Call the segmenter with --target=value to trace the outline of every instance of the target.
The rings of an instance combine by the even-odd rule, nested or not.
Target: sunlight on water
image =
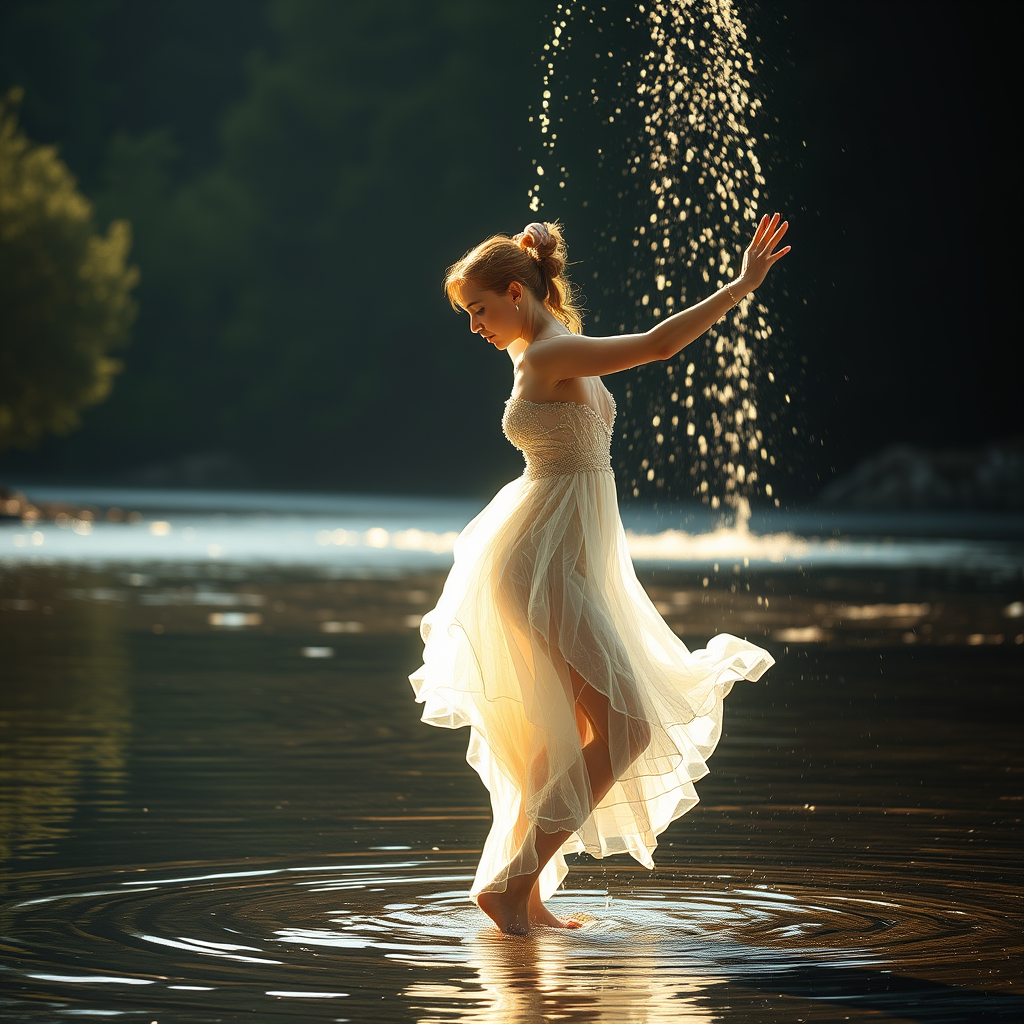
[[[453,556],[453,541],[479,508],[474,502],[334,496],[184,493],[160,497],[154,509],[152,494],[93,491],[94,528],[84,534],[54,520],[0,523],[0,571],[5,575],[0,610],[11,622],[59,625],[87,611],[91,639],[106,637],[111,621],[167,638],[189,632],[295,636],[294,654],[308,663],[334,660],[353,639],[417,634],[423,615],[436,601]],[[732,525],[720,525],[719,514],[694,506],[659,512],[632,502],[624,511],[628,548],[651,598],[671,629],[689,641],[730,627],[746,636],[788,644],[833,646],[890,644],[983,647],[1024,644],[1024,605],[1018,583],[1024,571],[1018,526],[995,520],[936,522],[919,516],[910,522],[850,515],[842,533],[831,518],[802,513],[752,511],[738,498]],[[896,571],[916,580],[923,574],[958,574],[983,581],[1001,597],[969,612],[929,591],[875,589]],[[863,592],[812,600],[793,598],[801,579],[823,573],[871,581]],[[108,521],[101,509],[114,500],[152,511],[133,520]],[[111,660],[91,667],[92,680],[118,684],[120,667]],[[73,781],[86,762],[76,753],[73,764],[57,768],[52,779]],[[218,503],[232,512],[195,512]],[[966,536],[938,530],[968,527]]]
[[[454,519],[447,530],[392,529],[382,524],[361,529],[338,527],[334,522],[296,516],[261,517],[225,515],[197,516],[186,514],[161,523],[163,529],[153,532],[145,524],[99,523],[85,535],[52,523],[37,523],[32,531],[16,525],[0,526],[0,565],[120,564],[138,562],[193,564],[311,566],[323,570],[381,573],[443,569],[451,565],[455,539],[469,519]],[[736,525],[704,530],[627,528],[626,537],[631,558],[639,564],[693,566],[717,572],[719,566],[769,566],[796,571],[823,566],[950,566],[960,564],[994,568],[1018,566],[1020,559],[1001,544],[977,540],[911,538],[802,536],[788,530],[758,534],[749,528],[749,510],[743,498],[737,498]],[[259,624],[260,612],[209,612],[210,625],[228,627]],[[344,622],[323,622],[322,632],[343,632],[355,629]],[[218,604],[216,592],[195,598],[209,605]]]
[[[639,29],[650,38],[638,65],[615,69],[614,93],[611,81],[577,93],[575,102],[607,103],[606,130],[618,120],[635,127],[625,142],[620,169],[607,137],[593,139],[596,160],[606,174],[623,173],[620,208],[638,210],[630,244],[634,251],[620,287],[635,297],[637,324],[643,326],[678,311],[731,281],[741,269],[742,253],[758,219],[765,180],[757,149],[760,137],[755,127],[762,103],[750,90],[756,62],[746,47],[746,29],[730,0],[684,0],[680,3],[640,4],[617,24],[606,8],[571,1],[557,5],[552,34],[545,48],[542,102],[538,118],[544,158],[537,165],[538,182],[529,191],[531,210],[540,211],[542,190],[565,189],[570,172],[558,161],[557,62],[568,61],[574,26],[584,21],[609,36]],[[627,390],[630,487],[634,495],[685,492],[681,479],[690,474],[689,492],[714,509],[762,494],[779,505],[765,471],[777,463],[766,430],[779,414],[759,410],[757,389],[776,384],[772,371],[759,371],[756,352],[774,333],[762,299],[749,295],[706,335],[708,350],[697,358],[642,370],[640,387]]]
[[[693,533],[683,530],[668,530],[649,535],[628,534],[630,555],[636,561],[652,561],[706,563],[710,561],[741,562],[747,568],[752,561],[779,564],[790,562],[800,563],[816,557],[841,558],[850,552],[850,541],[798,537],[789,532],[758,536],[749,529],[750,509],[746,499],[736,496],[735,526],[720,526],[709,533]]]
[[[215,505],[223,496],[198,492],[159,497],[160,511],[110,519],[101,509],[115,499],[155,500],[144,492],[104,492],[95,488],[89,495],[97,510],[89,520],[59,515],[52,522],[37,518],[0,522],[0,565],[115,564],[153,562],[217,566],[249,565],[310,566],[324,572],[382,573],[443,570],[451,565],[456,537],[479,510],[475,502],[420,498],[386,499],[292,495],[282,502],[300,511],[277,511],[278,496],[236,493],[225,503],[231,511],[211,513],[192,511],[204,501]],[[999,540],[889,535],[893,524],[882,522],[867,531],[856,516],[849,517],[852,534],[786,513],[753,516],[745,498],[734,493],[731,523],[722,523],[715,512],[696,518],[698,508],[682,506],[659,513],[636,502],[622,509],[629,551],[638,564],[699,568],[705,572],[762,566],[796,571],[825,566],[969,566],[1011,570],[1020,564],[1019,552]],[[216,607],[225,599],[214,591],[195,595],[195,602],[210,605],[209,624],[227,629],[260,623],[259,607],[232,610]],[[344,620],[323,621],[322,633],[356,631],[358,627]],[[74,529],[75,522],[88,522],[89,530]]]

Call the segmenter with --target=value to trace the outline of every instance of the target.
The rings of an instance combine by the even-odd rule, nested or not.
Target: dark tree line
[[[503,387],[508,369],[487,357],[438,297],[442,269],[477,238],[493,230],[514,230],[523,216],[525,116],[534,81],[530,41],[538,29],[541,4],[520,4],[513,19],[497,6],[449,0],[431,4],[289,0],[141,5],[113,0],[31,0],[2,7],[0,68],[25,88],[24,121],[33,138],[56,141],[96,208],[98,222],[126,218],[134,229],[140,315],[123,374],[109,399],[89,415],[85,430],[36,454],[36,463],[80,476],[105,476],[193,451],[229,450],[261,481],[402,489],[499,479],[515,465],[497,436],[494,386]],[[481,379],[480,387],[454,389],[451,380]],[[480,433],[480,422],[495,422],[494,437]]]
[[[477,343],[439,295],[444,267],[487,233],[522,226],[540,140],[526,116],[540,95],[539,49],[555,11],[549,0],[524,0],[513,7],[466,0],[344,0],[0,0],[0,90],[22,87],[21,121],[29,139],[57,149],[90,205],[97,238],[114,222],[130,222],[139,314],[111,394],[85,413],[81,430],[0,461],[4,474],[110,479],[188,454],[222,452],[248,470],[250,482],[367,490],[490,489],[520,464],[497,431],[509,366]],[[803,501],[831,476],[893,440],[935,446],[977,443],[1018,430],[1009,339],[1018,333],[1011,301],[1016,263],[1009,242],[1019,230],[1014,166],[1004,143],[1011,95],[1010,33],[994,32],[1010,5],[987,3],[967,17],[948,4],[791,1],[745,10],[770,139],[762,148],[772,201],[790,212],[794,250],[785,265],[785,293],[771,301],[785,344],[800,434],[781,446],[799,471],[788,491]],[[618,199],[613,138],[600,165],[592,158],[602,116],[581,111],[560,152],[575,174],[563,200],[546,211],[564,216],[579,281],[586,292],[593,260],[601,259],[601,280],[589,302],[607,324],[637,316],[628,297],[615,295],[616,271],[626,266],[608,238],[637,217],[636,198]],[[610,67],[587,70],[575,84],[585,100],[593,76],[613,75]],[[644,41],[610,29],[616,55]],[[971,296],[992,296],[983,323]],[[635,4],[609,3],[608,24]]]

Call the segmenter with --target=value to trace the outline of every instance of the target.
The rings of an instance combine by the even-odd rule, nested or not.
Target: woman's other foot
[[[528,905],[528,915],[531,924],[554,928],[575,929],[581,927],[581,923],[574,920],[564,920],[557,917],[547,909],[540,897],[539,885],[536,881],[531,890]]]
[[[570,919],[563,920],[551,913],[542,903],[537,906],[529,906],[529,918],[531,926],[535,925],[553,928],[574,929],[581,927],[581,922]]]

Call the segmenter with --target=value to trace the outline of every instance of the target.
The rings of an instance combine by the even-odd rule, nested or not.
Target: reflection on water
[[[0,806],[0,861],[32,858],[69,834],[69,824],[83,796],[113,809],[123,797],[125,743],[131,727],[131,696],[130,675],[118,620],[108,605],[96,601],[79,608],[82,626],[73,645],[56,644],[47,662],[38,656],[46,633],[22,629],[20,619],[37,608],[33,600],[13,598],[4,602],[23,615],[3,615],[3,684],[0,693],[5,784]],[[52,601],[38,609],[44,623],[52,612]]]
[[[15,641],[43,627],[58,631],[73,629],[82,637],[74,656],[85,659],[89,651],[104,664],[86,670],[77,662],[59,684],[69,688],[70,702],[59,699],[73,717],[95,712],[70,710],[84,697],[74,678],[87,679],[92,707],[101,707],[100,689],[114,696],[118,637],[122,631],[174,634],[255,632],[265,636],[304,637],[299,653],[308,658],[333,658],[336,645],[349,635],[417,637],[421,617],[435,603],[444,579],[443,571],[369,574],[364,570],[348,575],[283,568],[158,563],[87,570],[70,564],[45,567],[6,566],[0,609]],[[870,571],[793,572],[790,567],[767,571],[738,562],[710,564],[688,574],[664,568],[644,575],[645,585],[661,615],[680,636],[697,643],[724,629],[763,642],[844,646],[935,645],[948,646],[1024,646],[1024,603],[1017,598],[1022,570],[1008,558],[993,568],[973,562],[949,570],[962,575],[950,600],[948,572],[930,566]]]
[[[7,560],[0,574],[4,685],[0,693],[0,921],[3,1018],[14,1022],[125,1014],[166,1024],[247,1019],[451,1022],[869,1020],[1021,1020],[1020,826],[1024,764],[1017,734],[1024,697],[1024,580],[1020,542],[1010,538],[992,558],[997,542],[960,541],[960,558],[804,566],[706,555],[689,565],[664,560],[641,577],[669,624],[693,645],[726,627],[765,644],[779,660],[768,683],[739,687],[730,697],[725,736],[699,789],[702,803],[663,835],[652,874],[627,861],[576,859],[557,910],[586,922],[579,931],[502,939],[464,897],[490,821],[486,795],[465,763],[465,735],[422,728],[405,678],[421,655],[416,625],[442,586],[444,566],[366,562],[359,568],[222,559]],[[154,545],[175,537],[177,512],[150,516],[169,532],[145,534]],[[271,517],[261,529],[280,538],[282,525]]]

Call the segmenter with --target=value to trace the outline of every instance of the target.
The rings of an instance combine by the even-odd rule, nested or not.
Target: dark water
[[[0,1013],[10,1022],[116,1017],[149,1023],[251,1020],[448,1021],[1018,1021],[1024,1019],[1021,862],[1024,593],[1019,554],[1003,566],[722,573],[703,585],[700,571],[642,575],[670,622],[693,645],[723,627],[764,643],[779,659],[764,684],[740,685],[728,700],[725,736],[699,789],[703,802],[664,834],[653,874],[624,859],[575,861],[555,911],[587,918],[580,931],[503,939],[464,897],[490,820],[485,791],[463,760],[466,736],[422,726],[405,677],[419,662],[415,622],[440,591],[441,571],[327,579],[311,571],[220,565],[83,567],[8,563],[3,573],[2,785],[0,789]]]

